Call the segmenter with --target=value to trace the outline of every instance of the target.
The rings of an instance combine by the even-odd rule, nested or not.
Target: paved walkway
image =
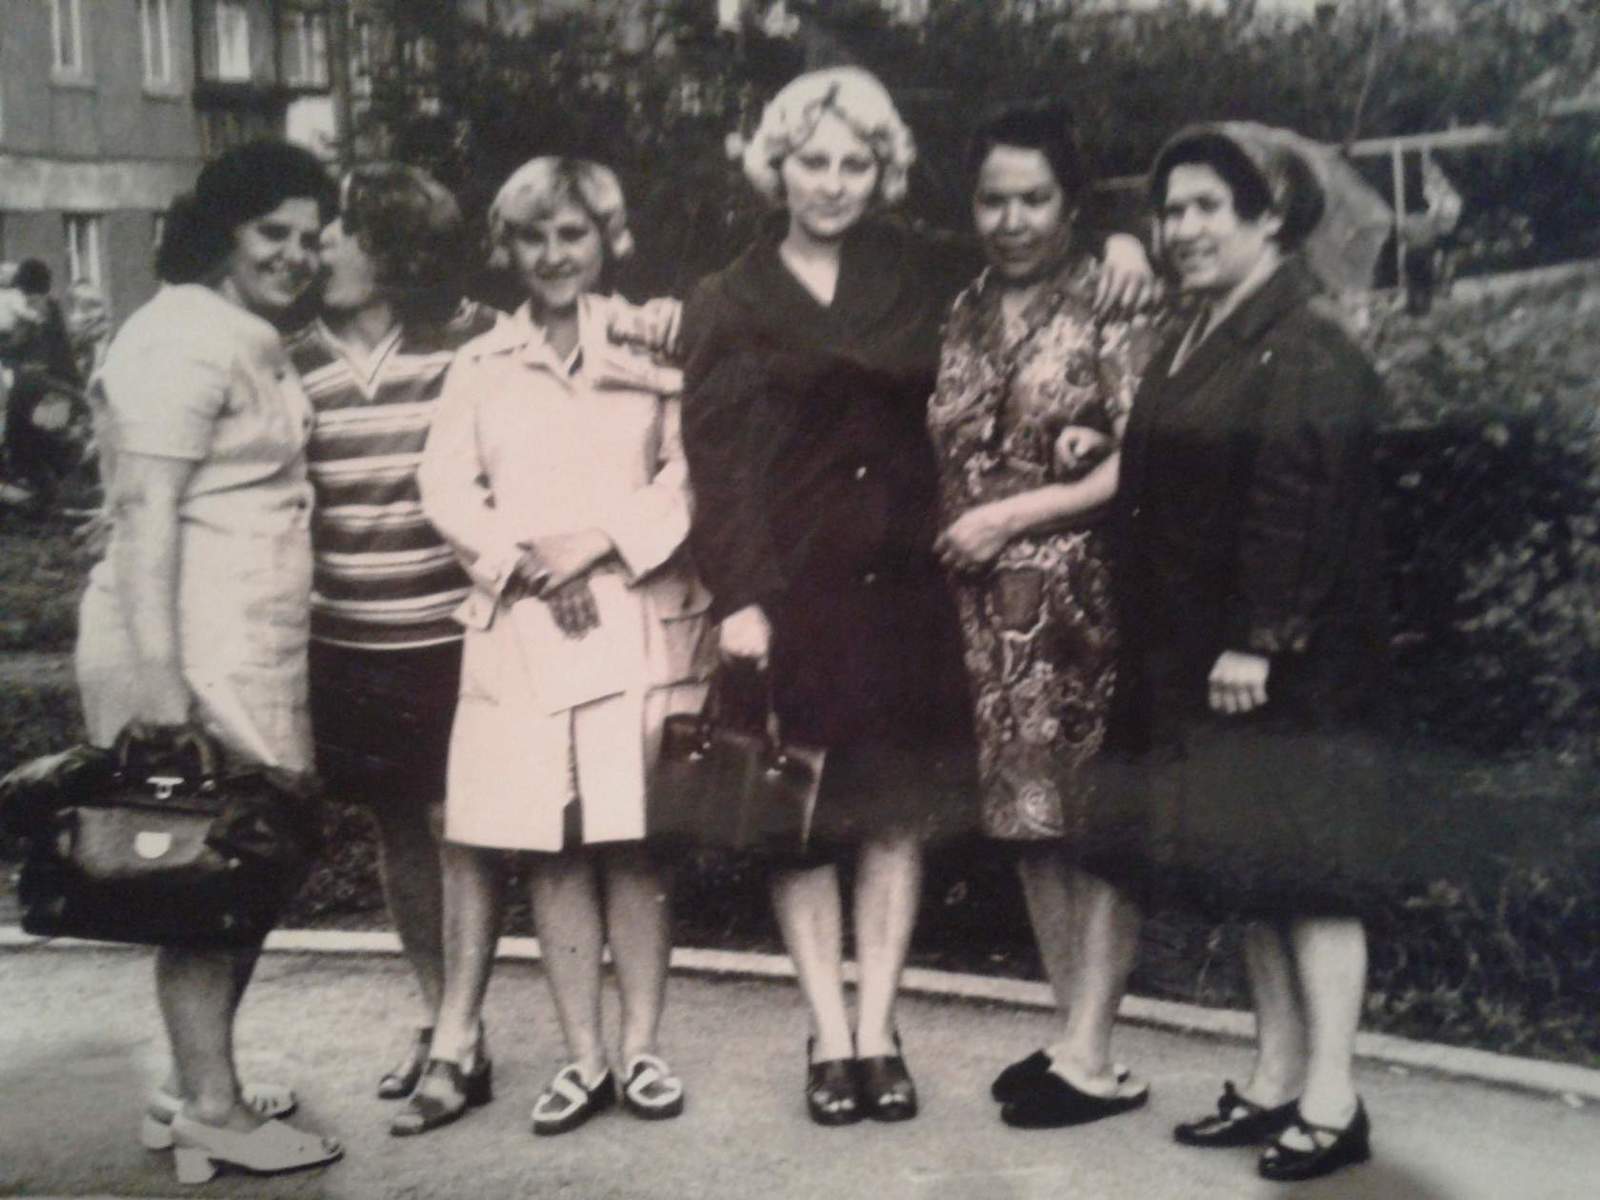
[[[169,1155],[145,1153],[135,1140],[140,1094],[162,1068],[164,1054],[144,951],[38,947],[0,952],[0,1195],[314,1197],[409,1200],[541,1197],[581,1200],[819,1200],[1010,1200],[1358,1197],[1395,1200],[1587,1200],[1600,1194],[1600,1107],[1369,1064],[1359,1080],[1375,1123],[1376,1162],[1311,1185],[1279,1187],[1255,1179],[1251,1151],[1188,1151],[1169,1142],[1169,1126],[1210,1106],[1221,1077],[1245,1072],[1247,1053],[1239,1044],[1134,1026],[1119,1032],[1118,1053],[1156,1083],[1151,1105],[1134,1114],[1071,1131],[1021,1132],[1002,1127],[984,1093],[994,1068],[1047,1038],[1048,1015],[1004,1005],[910,997],[902,1016],[908,1054],[923,1096],[924,1114],[907,1125],[818,1129],[803,1115],[800,1086],[804,1016],[792,984],[764,980],[675,977],[664,1047],[692,1089],[689,1108],[680,1120],[648,1124],[614,1112],[563,1138],[535,1139],[525,1125],[533,1097],[561,1059],[559,1035],[537,964],[502,962],[491,989],[487,1014],[496,1069],[496,1101],[453,1127],[403,1142],[385,1136],[389,1106],[370,1098],[370,1089],[399,1046],[411,1011],[406,971],[396,959],[274,954],[264,958],[240,1021],[240,1058],[249,1075],[298,1087],[307,1123],[344,1138],[348,1157],[329,1169],[267,1179],[231,1176],[188,1190],[173,1181]]]

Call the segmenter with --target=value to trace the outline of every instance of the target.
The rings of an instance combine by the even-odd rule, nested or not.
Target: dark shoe
[[[1041,1049],[1007,1066],[995,1078],[990,1087],[991,1096],[995,1101],[1003,1103],[1020,1098],[1032,1082],[1048,1073],[1053,1061],[1045,1050]],[[1125,1064],[1114,1064],[1113,1069],[1118,1083],[1125,1083],[1131,1076],[1131,1071]]]
[[[488,1058],[477,1058],[471,1072],[465,1072],[453,1061],[430,1058],[416,1086],[401,1109],[392,1120],[389,1129],[392,1136],[402,1137],[419,1135],[457,1120],[470,1108],[487,1104],[492,1098],[492,1065]]]
[[[857,1065],[860,1100],[869,1116],[875,1120],[887,1122],[909,1120],[918,1114],[918,1100],[915,1085],[905,1065],[900,1038],[897,1031],[894,1036],[896,1054],[858,1058]]]
[[[433,1027],[421,1027],[416,1030],[414,1039],[404,1058],[380,1078],[377,1088],[377,1098],[388,1100],[403,1099],[411,1094],[421,1077],[429,1056]]]
[[[1006,1125],[1021,1128],[1058,1128],[1085,1124],[1139,1108],[1148,1101],[1149,1091],[1145,1086],[1130,1094],[1103,1096],[1083,1091],[1050,1070],[1029,1083],[1023,1095],[1002,1105],[1000,1117]]]
[[[1282,1182],[1299,1182],[1324,1176],[1342,1167],[1361,1163],[1370,1159],[1370,1124],[1363,1104],[1358,1100],[1356,1111],[1350,1123],[1342,1129],[1311,1124],[1303,1119],[1296,1104],[1285,1130],[1298,1129],[1312,1144],[1312,1149],[1297,1149],[1283,1145],[1281,1135],[1267,1147],[1258,1163],[1259,1174],[1265,1179]]]
[[[806,1100],[808,1112],[814,1123],[825,1126],[840,1126],[860,1121],[863,1116],[855,1059],[832,1059],[819,1062],[812,1059],[815,1038],[807,1040]]]
[[[1292,1122],[1296,1109],[1295,1101],[1269,1108],[1257,1104],[1241,1096],[1231,1082],[1225,1084],[1215,1112],[1176,1126],[1173,1133],[1175,1140],[1181,1144],[1194,1147],[1237,1147],[1261,1144],[1271,1140]]]
[[[543,1136],[555,1135],[574,1130],[596,1115],[614,1106],[617,1101],[617,1090],[612,1072],[608,1069],[592,1084],[585,1084],[579,1066],[574,1063],[562,1068],[537,1100],[531,1114],[531,1126],[534,1133]]]

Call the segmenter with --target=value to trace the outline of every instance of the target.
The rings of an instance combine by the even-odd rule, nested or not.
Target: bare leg
[[[440,847],[434,831],[437,806],[419,804],[414,797],[379,798],[371,807],[378,831],[381,877],[388,910],[418,984],[422,1008],[420,1025],[432,1025],[443,995],[444,961],[442,929],[442,875]]]
[[[1277,1107],[1299,1097],[1304,1087],[1308,1048],[1305,1015],[1300,986],[1286,930],[1278,924],[1252,921],[1244,931],[1244,959],[1256,1018],[1257,1046],[1252,1073],[1241,1093],[1249,1101],[1268,1108]]]
[[[1062,1041],[1051,1047],[1052,1069],[1079,1088],[1101,1095],[1115,1095],[1120,1090],[1112,1062],[1111,1043],[1117,1014],[1137,953],[1142,916],[1139,907],[1124,890],[1088,872],[1073,871],[1071,878],[1078,923],[1079,959],[1073,976],[1065,1033]]]
[[[664,872],[653,862],[646,848],[637,844],[625,844],[603,851],[605,915],[606,927],[621,996],[622,1019],[621,1048],[624,1065],[638,1054],[657,1054],[659,1026],[664,1005],[671,945],[669,886]]]
[[[1292,919],[1288,931],[1305,1008],[1309,1053],[1304,1090],[1300,1100],[1301,1113],[1309,1123],[1343,1128],[1355,1113],[1357,1099],[1352,1070],[1355,1038],[1361,1014],[1366,981],[1367,947],[1364,926],[1354,918],[1306,917]]]
[[[922,878],[922,846],[914,835],[903,830],[879,835],[861,845],[858,854],[854,901],[854,926],[859,975],[857,1033],[857,1052],[862,1058],[896,1054],[894,1010],[902,971],[907,957],[918,908]]]
[[[231,952],[232,964],[227,1018],[230,1030],[259,957],[257,950]],[[181,1078],[175,1056],[160,1090],[170,1095],[190,1100]],[[158,979],[160,967],[158,958]]]
[[[1058,1013],[1064,1022],[1071,1005],[1073,981],[1077,967],[1077,925],[1069,876],[1059,848],[1054,843],[1027,843],[1019,849],[1017,870],[1045,974],[1054,995]]]
[[[853,1057],[854,1051],[843,993],[841,901],[837,868],[831,864],[806,869],[773,871],[771,886],[773,904],[785,946],[794,963],[799,984],[809,1007],[816,1036],[815,1058],[820,1061]]]
[[[492,970],[502,915],[502,871],[497,852],[483,848],[446,843],[441,847],[443,905],[444,985],[432,1043],[431,1055],[467,1067],[478,1043],[483,1002]]]
[[[591,1084],[605,1072],[606,1058],[600,1034],[601,1012],[601,962],[605,936],[594,851],[588,848],[537,856],[530,869],[530,893],[542,957],[571,1061],[577,1063],[586,1082]]]
[[[236,986],[240,968],[234,953],[190,950],[167,947],[156,952],[156,993],[167,1031],[186,1115],[203,1123],[247,1132],[262,1122],[242,1104],[233,1059],[233,1016],[238,1002]]]

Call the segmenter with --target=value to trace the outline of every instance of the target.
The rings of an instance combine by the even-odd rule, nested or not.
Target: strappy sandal
[[[1297,1103],[1286,1127],[1266,1149],[1258,1162],[1258,1172],[1263,1178],[1278,1182],[1298,1182],[1323,1177],[1342,1167],[1361,1163],[1371,1159],[1370,1123],[1360,1099],[1350,1123],[1341,1128],[1315,1125],[1303,1119]],[[1298,1131],[1311,1144],[1309,1149],[1286,1146],[1282,1140],[1283,1132]]]
[[[685,1094],[683,1083],[660,1057],[650,1054],[639,1054],[629,1060],[625,1069],[625,1081],[622,1085],[621,1100],[624,1107],[635,1116],[645,1119],[664,1119],[678,1116],[684,1110]]]
[[[1003,1068],[991,1083],[990,1092],[992,1099],[1001,1104],[1020,1098],[1031,1083],[1049,1072],[1053,1059],[1043,1048]],[[1112,1070],[1119,1086],[1127,1083],[1131,1078],[1131,1069],[1124,1064],[1114,1062]]]
[[[1083,1090],[1052,1070],[1032,1081],[1020,1097],[1002,1105],[1000,1116],[1005,1125],[1020,1128],[1058,1128],[1086,1124],[1137,1109],[1148,1102],[1149,1086],[1141,1084],[1131,1091],[1120,1091],[1106,1096]]]
[[[376,1091],[377,1098],[387,1100],[403,1099],[411,1094],[421,1077],[429,1057],[433,1032],[433,1027],[418,1027],[404,1058],[380,1078]]]
[[[905,1121],[914,1118],[919,1110],[916,1088],[905,1064],[900,1036],[897,1030],[893,1035],[895,1054],[859,1058],[857,1064],[861,1100],[868,1116],[875,1120],[887,1122]]]
[[[585,1084],[578,1064],[571,1063],[561,1069],[535,1103],[531,1115],[531,1129],[536,1135],[551,1136],[574,1130],[595,1116],[617,1104],[617,1090],[612,1072],[608,1068],[593,1084]]]
[[[477,1056],[470,1072],[463,1072],[459,1064],[450,1060],[430,1058],[416,1087],[390,1123],[389,1132],[394,1137],[416,1136],[453,1122],[463,1116],[469,1109],[487,1104],[493,1098],[492,1064],[487,1057]]]
[[[148,1150],[161,1152],[173,1147],[172,1122],[182,1109],[183,1100],[178,1096],[159,1088],[150,1093],[140,1130],[140,1143]],[[257,1116],[267,1120],[289,1116],[297,1109],[298,1099],[292,1089],[284,1085],[261,1083],[240,1085],[242,1103]]]
[[[224,1167],[254,1174],[278,1174],[324,1165],[340,1158],[344,1150],[338,1141],[301,1130],[280,1121],[268,1121],[248,1133],[210,1126],[178,1114],[171,1123],[176,1179],[183,1184],[207,1183]]]
[[[807,1040],[806,1104],[811,1120],[821,1126],[840,1126],[855,1123],[863,1118],[856,1059],[834,1059],[819,1061],[813,1059],[815,1037]]]
[[[1215,1112],[1176,1126],[1172,1134],[1178,1143],[1193,1147],[1236,1147],[1254,1145],[1271,1140],[1288,1126],[1294,1117],[1296,1106],[1294,1101],[1275,1107],[1265,1107],[1243,1097],[1231,1081],[1225,1081]]]

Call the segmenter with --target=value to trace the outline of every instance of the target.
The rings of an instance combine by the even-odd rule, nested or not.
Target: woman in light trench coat
[[[665,715],[699,708],[713,651],[705,624],[709,598],[679,554],[689,527],[690,500],[679,438],[678,374],[611,340],[617,302],[593,294],[610,263],[631,249],[620,187],[609,169],[584,161],[540,157],[511,175],[489,216],[496,253],[523,282],[530,300],[511,320],[462,349],[449,377],[418,476],[426,513],[456,548],[475,585],[458,618],[467,626],[460,699],[450,752],[444,846],[446,983],[428,1070],[392,1132],[418,1133],[453,1119],[490,1093],[479,1018],[499,922],[499,851],[529,851],[532,907],[570,1057],[532,1111],[535,1133],[565,1133],[618,1099],[641,1118],[669,1117],[682,1110],[683,1088],[656,1047],[669,950],[667,888],[643,845],[645,783]],[[622,996],[621,1083],[614,1082],[600,1030],[601,955],[610,943]]]

